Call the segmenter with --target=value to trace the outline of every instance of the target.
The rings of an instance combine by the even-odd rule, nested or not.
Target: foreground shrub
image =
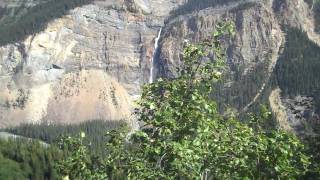
[[[126,128],[109,132],[107,136],[106,157],[101,162],[92,160],[88,155],[87,149],[82,142],[82,137],[65,139],[61,147],[72,149],[69,157],[58,164],[58,169],[70,179],[120,179],[124,178],[133,179],[253,179],[285,178],[289,179],[298,178],[304,175],[309,164],[309,159],[304,153],[304,147],[295,136],[286,133],[280,130],[265,132],[260,128],[257,117],[251,118],[252,126],[244,124],[233,118],[226,119],[219,115],[216,104],[209,96],[212,91],[212,84],[220,80],[223,69],[223,62],[225,57],[222,45],[234,31],[233,23],[228,22],[218,25],[211,41],[207,40],[195,45],[187,43],[183,53],[184,64],[179,70],[179,77],[172,79],[159,79],[155,83],[145,86],[136,113],[138,118],[144,125],[140,130],[129,134]]]

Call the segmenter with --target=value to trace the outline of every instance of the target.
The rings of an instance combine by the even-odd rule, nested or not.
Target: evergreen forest
[[[313,42],[309,40],[306,34],[300,30],[291,28],[287,30],[286,43],[284,51],[280,57],[277,65],[276,70],[277,83],[282,90],[285,95],[290,96],[294,96],[300,94],[311,95],[315,95],[319,92],[320,88],[320,60],[320,49],[318,45]]]
[[[36,141],[29,141],[14,139],[9,140],[0,140],[0,180],[22,180],[27,179],[38,180],[42,180],[59,179],[60,175],[59,176],[57,172],[54,163],[63,158],[63,152],[55,146],[45,146]]]
[[[104,144],[105,140],[105,135],[108,130],[116,129],[125,123],[120,121],[109,121],[93,120],[95,121],[90,121],[82,123],[75,125],[61,125],[45,123],[37,124],[29,124],[21,125],[17,127],[9,128],[5,129],[4,131],[14,134],[29,138],[40,140],[46,143],[51,144],[57,144],[61,138],[69,136],[77,136],[80,132],[84,132],[87,136],[85,143],[90,144],[90,150],[94,154],[98,155],[102,155],[105,149]]]

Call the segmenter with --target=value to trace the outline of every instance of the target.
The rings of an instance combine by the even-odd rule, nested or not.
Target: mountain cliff
[[[0,4],[0,32],[4,33],[0,37],[0,127],[15,125],[28,122],[33,123],[44,121],[66,123],[75,123],[95,119],[106,119],[111,120],[132,119],[131,114],[134,100],[138,98],[141,86],[150,81],[151,72],[153,77],[174,77],[176,68],[181,64],[181,52],[185,40],[198,41],[208,37],[219,21],[226,19],[234,21],[236,25],[236,35],[233,41],[227,42],[227,69],[224,82],[216,86],[215,96],[219,101],[222,111],[229,109],[238,114],[254,109],[258,104],[268,102],[275,115],[280,112],[278,106],[283,107],[282,116],[277,116],[277,120],[295,129],[302,129],[291,122],[308,122],[308,118],[292,116],[290,104],[303,101],[300,96],[314,96],[317,89],[317,81],[307,91],[301,90],[292,93],[285,90],[288,86],[285,82],[292,80],[277,71],[283,62],[291,59],[284,56],[293,36],[291,32],[297,30],[315,49],[320,43],[320,35],[317,31],[318,26],[316,5],[313,1],[295,0],[227,0],[110,0],[106,1],[100,0],[91,1],[71,0],[75,3],[66,4],[62,1],[56,0],[56,6],[46,6],[54,1],[42,1],[30,0],[14,4],[4,0]],[[42,20],[39,15],[30,11],[44,13],[55,8],[60,11],[59,3],[67,9],[51,16],[46,13]],[[320,121],[316,118],[316,101],[312,97],[311,112],[314,122]],[[160,39],[156,38],[161,28]],[[9,27],[14,27],[15,31],[10,31]],[[289,74],[298,74],[290,70]],[[292,66],[286,66],[288,70]]]
[[[154,49],[154,39],[163,23],[164,18],[172,8],[179,5],[179,1],[154,1],[150,2],[138,1],[93,1],[87,4],[80,2],[79,6],[58,18],[45,22],[45,27],[39,31],[32,29],[35,33],[26,33],[25,39],[12,43],[7,43],[0,48],[0,100],[1,104],[0,109],[0,126],[15,125],[24,122],[39,122],[43,120],[68,123],[78,122],[95,119],[101,119],[118,120],[128,118],[131,112],[132,102],[138,96],[141,85],[148,81],[149,75],[150,63]],[[26,1],[25,4],[6,4],[8,12],[14,12],[17,7],[25,9],[26,13],[19,13],[23,16],[33,18],[28,11],[30,1]],[[2,16],[3,23],[9,18],[21,21],[18,16]],[[40,12],[46,12],[48,7],[44,6],[36,9]],[[22,31],[29,28],[20,25]],[[39,6],[34,0],[34,8]],[[0,39],[5,42],[5,36]]]
[[[184,39],[195,41],[204,40],[210,34],[217,23],[223,19],[230,19],[235,22],[237,32],[234,40],[227,45],[227,62],[228,68],[224,82],[216,87],[215,97],[219,100],[222,111],[235,113],[240,115],[244,112],[257,110],[260,103],[268,103],[280,126],[290,126],[290,130],[300,134],[312,134],[312,128],[319,125],[318,105],[317,98],[319,87],[319,76],[317,72],[319,58],[317,49],[320,43],[320,37],[317,31],[318,22],[315,7],[319,7],[319,2],[313,1],[294,0],[290,1],[283,0],[265,1],[200,1],[204,3],[197,6],[197,1],[189,0],[189,4],[185,4],[172,19],[168,20],[164,30],[159,56],[158,67],[160,71],[160,76],[175,77],[175,68],[181,64],[181,53]],[[279,116],[279,106],[283,107],[283,113]],[[190,11],[190,7],[194,7],[195,11]],[[301,103],[308,106],[301,107]],[[294,90],[289,93],[288,89]],[[304,103],[300,102],[303,98]]]

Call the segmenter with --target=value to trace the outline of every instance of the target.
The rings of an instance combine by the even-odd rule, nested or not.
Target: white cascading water
[[[161,28],[156,39],[155,38],[154,50],[153,55],[151,60],[151,64],[150,73],[149,83],[153,83],[154,77],[153,78],[154,74],[154,61],[155,57],[157,54],[158,48],[158,44],[161,36],[162,28]]]

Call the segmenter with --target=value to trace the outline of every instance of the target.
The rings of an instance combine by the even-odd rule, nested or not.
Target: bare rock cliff
[[[51,122],[75,123],[88,120],[99,119],[106,119],[113,120],[128,119],[131,113],[133,101],[139,94],[141,85],[148,82],[155,37],[163,23],[165,17],[169,14],[170,10],[179,5],[179,0],[168,1],[164,0],[150,1],[131,0],[121,1],[116,0],[102,1],[97,0],[88,5],[76,8],[61,18],[50,21],[45,30],[37,34],[31,35],[22,41],[0,47],[0,127],[25,123],[33,123],[45,120]],[[20,4],[6,4],[11,8]]]
[[[224,19],[229,19],[235,22],[237,34],[234,39],[227,44],[228,64],[228,73],[225,83],[218,88],[216,95],[222,104],[230,104],[240,112],[244,112],[253,106],[266,92],[279,56],[283,50],[285,41],[285,31],[283,27],[287,26],[299,28],[306,32],[311,40],[320,44],[320,36],[314,30],[314,17],[307,3],[303,0],[266,0],[232,1],[184,13],[178,16],[172,15],[180,4],[184,4],[186,0],[96,0],[91,3],[71,10],[67,15],[49,22],[44,31],[28,36],[25,40],[13,43],[0,47],[0,127],[29,122],[36,123],[44,120],[53,122],[72,123],[95,119],[106,119],[111,120],[130,119],[134,99],[139,96],[141,86],[149,80],[151,67],[154,63],[156,76],[175,77],[175,67],[181,63],[181,52],[184,40],[198,41],[207,38],[214,29],[216,23]],[[163,30],[159,43],[159,49],[155,52],[154,43],[161,26]]]

